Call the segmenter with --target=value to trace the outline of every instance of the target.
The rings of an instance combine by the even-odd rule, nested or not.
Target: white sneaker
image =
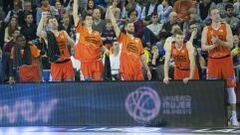
[[[230,121],[230,125],[234,127],[239,127],[239,123],[236,117],[234,119],[234,116],[231,116]]]

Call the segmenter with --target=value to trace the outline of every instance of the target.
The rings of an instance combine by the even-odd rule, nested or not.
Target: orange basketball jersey
[[[56,42],[59,48],[60,54],[60,61],[63,61],[67,59],[70,59],[70,55],[67,47],[67,42],[68,40],[66,35],[64,31],[60,31],[58,36],[56,38]]]
[[[176,48],[175,42],[173,42],[171,48],[172,46],[171,50],[171,54],[174,60],[175,66],[177,68],[183,70],[189,70],[190,68],[190,62],[188,52],[186,45],[186,44],[185,42],[180,50]]]
[[[102,41],[100,33],[96,31],[94,31],[91,33],[87,32],[89,31],[79,23],[77,27],[76,28],[77,32],[80,34],[80,38],[78,44],[77,42],[77,47],[75,49],[75,53],[77,58],[82,62],[91,62],[99,60],[101,58],[100,55],[100,50],[102,45]]]
[[[123,44],[123,51],[126,51],[130,53],[134,53],[138,55],[139,56],[140,56],[145,53],[144,52],[143,46],[141,41],[142,40],[138,38],[134,38],[132,39],[128,36],[123,33],[121,33],[118,39],[119,42]]]
[[[225,41],[226,41],[226,37],[227,33],[226,24],[222,23],[219,29],[217,30],[214,29],[210,26],[208,26],[207,37],[207,43],[208,45],[212,45],[213,44],[211,40],[213,36],[218,37],[220,40]],[[217,47],[213,49],[208,52],[210,58],[220,58],[230,55],[230,50],[222,46],[217,46]]]

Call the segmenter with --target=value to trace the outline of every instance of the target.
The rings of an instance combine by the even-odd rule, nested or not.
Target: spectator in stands
[[[4,13],[6,14],[11,10],[13,9],[13,4],[14,6],[13,1],[14,0],[2,0],[2,5]]]
[[[150,47],[151,49],[152,45],[156,44],[157,41],[158,43],[159,38],[158,38],[163,26],[163,24],[160,24],[158,21],[158,15],[155,11],[153,14],[152,12],[151,21],[152,23],[146,27],[145,27],[143,31],[143,35],[142,39],[144,44],[144,46]]]
[[[191,24],[190,27],[187,32],[185,36],[185,39],[193,44],[195,39],[197,38],[198,29],[197,28],[198,25],[194,24]],[[187,36],[189,36],[189,39],[186,39]]]
[[[62,18],[64,13],[65,13],[65,9],[64,6],[59,2],[61,1],[56,1],[54,6],[52,6],[52,15],[54,15],[57,19],[59,22]]]
[[[172,42],[171,45],[165,47],[166,52],[164,64],[164,77],[163,82],[167,84],[168,84],[170,80],[169,75],[169,66],[170,58],[173,57],[175,67],[174,68],[174,80],[183,80],[184,83],[188,83],[188,81],[194,79],[194,80],[198,80],[199,78],[198,70],[195,63],[194,48],[191,42],[185,42],[184,39],[184,35],[182,31],[178,29],[179,30],[175,31],[175,38],[174,36],[175,42]]]
[[[222,0],[222,2],[217,4],[216,8],[219,9],[221,19],[223,20],[221,21],[225,21],[226,16],[227,16],[226,12],[225,7],[227,4],[232,4],[228,1],[230,0]]]
[[[106,20],[106,25],[105,29],[104,29],[102,34],[103,44],[106,45],[106,48],[110,49],[110,48],[116,37],[114,32],[113,27],[110,20]]]
[[[209,14],[210,16],[210,9],[211,9],[215,7],[216,7],[216,5],[213,1],[209,0],[204,0],[198,4],[197,5],[197,13],[201,20],[202,21],[205,23],[210,19]]]
[[[135,36],[139,38],[141,38],[142,37],[144,25],[143,25],[142,21],[137,19],[138,13],[137,11],[133,10],[134,11],[130,11],[128,15],[129,17],[129,22],[134,24],[134,30],[135,28],[134,35]]]
[[[67,32],[70,37],[75,40],[77,38],[75,36],[76,32],[75,34],[75,29],[73,23],[70,18],[71,16],[67,13],[63,15],[62,23],[60,23],[59,30],[63,30]]]
[[[40,21],[42,16],[42,12],[47,12],[52,15],[51,11],[52,12],[53,11],[53,7],[51,7],[48,0],[41,0],[41,5],[38,9],[37,7],[36,18],[36,23],[38,24]]]
[[[201,42],[203,51],[208,51],[208,68],[207,66],[208,72],[207,79],[213,80],[218,79],[222,79],[226,80],[226,84],[228,95],[228,101],[231,106],[231,109],[232,113],[230,117],[230,124],[233,126],[239,126],[238,119],[237,121],[236,106],[236,95],[234,89],[236,85],[233,63],[231,56],[230,57],[231,52],[230,50],[233,46],[233,38],[231,29],[229,25],[225,23],[221,23],[221,19],[219,10],[217,9],[212,9],[210,13],[211,13],[211,17],[212,21],[211,25],[207,26],[203,29]]]
[[[83,11],[85,10],[88,5],[88,0],[78,0],[79,6],[79,13],[83,15]],[[74,0],[70,0],[70,3],[74,4],[73,3]]]
[[[111,7],[109,7],[110,12],[110,16],[113,27],[117,38],[119,42],[123,44],[122,47],[120,61],[120,74],[123,80],[143,80],[144,78],[142,69],[142,65],[145,69],[146,70],[148,79],[151,80],[151,73],[149,68],[146,62],[145,61],[145,57],[142,43],[140,39],[133,36],[135,30],[133,22],[127,23],[125,27],[126,33],[127,34],[122,33],[117,25],[116,20],[111,10]]]
[[[234,8],[232,4],[227,4],[225,7],[227,18],[226,16],[226,21],[230,26],[234,34],[235,32],[236,34],[237,28],[238,27],[240,23],[240,18],[239,20],[236,16],[235,18],[234,12]]]
[[[237,16],[240,20],[240,0],[235,0],[235,2],[233,6],[234,6],[234,13],[236,14],[236,18]]]
[[[106,20],[106,26],[102,34],[103,44],[107,50],[108,49],[110,52],[110,47],[111,49],[113,43],[116,39],[116,37],[114,31],[112,27],[111,21],[110,20]],[[110,62],[109,58],[109,54],[104,54],[105,58],[104,56],[104,80],[110,80],[112,79],[111,74]]]
[[[184,22],[188,20],[189,20],[191,12],[190,13],[190,9],[195,8],[196,8],[196,4],[195,1],[191,0],[177,0],[174,4],[173,10],[176,12],[180,20],[180,22]]]
[[[233,40],[233,44],[234,48],[232,49],[231,54],[233,58],[234,65],[239,65],[240,63],[240,44],[238,35],[234,35]]]
[[[134,0],[126,0],[126,2],[124,6],[123,5],[121,12],[122,10],[122,18],[125,19],[128,17],[129,17],[130,11],[136,11],[137,13],[137,17],[136,17],[138,21],[141,17],[141,11],[142,9],[139,3],[138,3]]]
[[[111,76],[112,78],[110,79],[114,81],[117,80],[121,80],[120,73],[119,75],[120,65],[120,57],[122,44],[118,43],[120,42],[114,41],[113,43],[113,47],[112,45],[110,55],[109,57],[110,61]]]
[[[162,63],[161,62],[162,57],[160,55],[160,51],[158,47],[159,46],[154,45],[156,46],[152,46],[151,51],[151,56],[150,61],[149,63],[152,74],[152,80],[161,80],[159,79],[163,78],[161,74],[161,67],[160,67]]]
[[[27,43],[25,37],[21,34],[16,37],[16,45],[12,48],[11,53],[12,64],[11,69],[12,70],[10,75],[9,82],[11,84],[15,83],[15,80],[19,80],[20,82],[39,82],[41,81],[39,61],[40,52],[35,45],[31,45]],[[18,79],[17,75],[17,71],[19,74],[19,79]]]
[[[5,30],[8,24],[9,23],[4,20],[5,15],[3,11],[0,11],[0,48],[2,49],[4,45],[5,41],[4,43],[5,31]]]
[[[175,25],[179,25],[181,28],[182,26],[183,25],[179,24],[179,20],[176,12],[171,12],[169,16],[169,21],[167,22],[163,25],[163,30],[161,31],[170,32],[171,31],[173,26]]]
[[[121,15],[121,11],[119,7],[121,7],[119,5],[120,1],[118,0],[111,0],[113,1],[109,0],[112,1],[108,3],[111,3],[108,5],[113,7],[113,9],[112,10],[115,18],[118,20],[120,19]],[[107,7],[106,16],[105,14],[105,19],[110,19],[109,16],[108,9]]]
[[[105,52],[105,48],[102,45],[102,41],[101,36],[99,32],[93,30],[92,23],[93,25],[93,19],[92,15],[88,14],[83,18],[84,22],[83,21],[84,25],[83,26],[81,22],[78,13],[78,1],[74,0],[73,10],[73,14],[74,22],[76,29],[77,33],[79,33],[80,37],[77,45],[75,51],[75,57],[80,60],[81,64],[81,70],[85,80],[91,80],[98,81],[103,79],[103,64],[101,58],[101,51],[104,50]]]
[[[145,26],[149,24],[150,24],[151,20],[151,16],[154,11],[156,14],[158,7],[159,3],[158,0],[149,0],[147,6],[142,9],[142,12],[141,19],[143,19],[143,22]]]
[[[95,0],[96,5],[103,6],[101,7],[106,7],[106,3],[105,0]]]
[[[2,62],[2,49],[0,47],[0,83],[3,83],[4,79],[3,69]]]
[[[160,3],[157,9],[157,12],[159,17],[160,23],[162,23],[163,24],[168,22],[169,20],[169,16],[172,11],[172,6],[169,5],[169,0],[163,0],[161,4]]]
[[[104,19],[103,21],[101,18],[101,10],[97,8],[93,10],[93,16],[92,14],[93,20],[93,30],[95,31],[99,31],[97,32],[102,33],[105,28],[106,23]]]
[[[94,14],[93,13],[93,11],[97,6],[95,4],[94,0],[88,0],[86,8],[83,10],[82,14],[81,14],[84,19],[85,17],[85,16],[89,14],[90,15]]]
[[[53,16],[47,18],[48,15],[46,13],[42,13],[42,17],[39,23],[37,30],[37,35],[47,40],[48,46],[48,56],[51,62],[51,72],[52,80],[55,81],[73,81],[74,79],[74,75],[73,66],[71,61],[69,52],[67,46],[70,45],[73,49],[74,45],[74,42],[67,33],[67,32],[63,30],[59,31],[58,28],[58,24],[57,19]],[[46,21],[47,19],[47,25],[49,29],[49,31],[44,31],[44,21]]]
[[[12,35],[13,33],[16,29],[20,29],[18,25],[18,18],[14,16],[12,17],[11,18],[10,23],[8,25],[5,29],[4,42],[8,42],[12,39]]]
[[[190,41],[193,45],[194,47],[199,48],[201,46],[200,41],[201,34],[199,34],[202,29],[202,24],[200,22],[198,16],[197,18],[197,14],[191,14],[190,16],[190,20],[184,23],[184,30],[185,36],[185,40]]]
[[[24,3],[24,7],[22,11],[19,12],[19,18],[20,18],[22,19],[18,19],[20,20],[18,21],[20,26],[22,27],[25,23],[25,20],[23,19],[22,18],[25,18],[26,13],[27,14],[32,14],[33,18],[33,23],[36,23],[36,9],[32,7],[32,5],[31,1],[25,1]]]
[[[0,83],[4,82],[4,74],[3,70],[2,55],[2,50],[4,43],[4,36],[6,24],[3,19],[4,19],[4,12],[0,10]]]
[[[22,33],[25,37],[27,41],[27,42],[32,40],[36,39],[37,25],[33,23],[33,15],[29,13],[27,15],[26,13],[24,17],[25,23],[22,27],[21,30],[21,35]]]
[[[2,50],[3,51],[2,55],[2,59],[3,69],[2,68],[4,75],[3,73],[4,78],[4,82],[8,81],[9,79],[11,68],[10,66],[12,65],[12,60],[10,58],[12,48],[16,45],[16,37],[20,34],[20,30],[16,29],[15,30],[12,35],[13,38],[8,42],[5,45]]]
[[[9,11],[6,18],[10,19],[12,16],[19,16],[19,15],[22,10],[22,4],[20,0],[14,0],[13,3],[13,9]]]
[[[206,79],[206,62],[203,56],[202,57],[201,48],[193,48],[195,49],[194,53],[196,66],[198,69],[199,79],[204,80]]]

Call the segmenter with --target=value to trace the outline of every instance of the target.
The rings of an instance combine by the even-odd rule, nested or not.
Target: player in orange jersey
[[[231,105],[232,114],[230,119],[231,125],[235,126],[239,125],[237,120],[236,111],[236,95],[234,89],[235,85],[235,79],[233,63],[231,56],[231,51],[230,51],[233,46],[233,37],[231,29],[229,25],[225,23],[221,23],[220,19],[219,10],[217,9],[212,9],[210,13],[212,21],[212,23],[204,28],[202,34],[202,40],[201,38],[202,45],[201,45],[203,50],[208,51],[208,59],[207,78],[210,80],[220,79],[224,79],[226,82],[227,89],[228,95],[228,100]]]
[[[143,74],[142,67],[143,66],[147,72],[147,76],[150,81],[151,79],[151,73],[147,64],[145,61],[146,58],[145,57],[144,51],[141,39],[134,37],[134,24],[132,23],[127,23],[125,26],[126,34],[122,33],[117,25],[116,20],[113,14],[112,8],[110,5],[109,10],[109,14],[112,24],[114,28],[115,34],[118,39],[119,42],[123,44],[120,58],[120,76],[121,76],[123,80],[144,80]]]
[[[43,38],[47,41],[48,47],[48,57],[50,58],[51,64],[51,73],[52,81],[73,81],[74,79],[74,72],[73,67],[67,45],[69,45],[72,47],[74,46],[74,42],[67,33],[66,31],[59,31],[58,28],[58,23],[56,18],[52,16],[53,17],[48,17],[47,13],[46,15],[43,11],[42,16],[37,29],[37,35]],[[49,29],[47,32],[43,30],[44,28],[44,23],[47,23],[47,25]]]
[[[16,44],[11,50],[11,54],[10,59],[12,59],[12,64],[10,64],[11,70],[9,79],[9,83],[11,84],[15,83],[16,77],[16,73],[18,70],[19,75],[19,79],[18,77],[19,82],[39,82],[41,81],[40,68],[40,61],[39,59],[40,55],[40,51],[35,45],[27,43],[25,38],[24,35],[21,34],[16,37]]]
[[[92,15],[87,14],[83,19],[84,19],[83,24],[81,24],[80,19],[78,13],[78,0],[74,0],[73,9],[73,18],[77,33],[80,35],[79,40],[75,49],[75,57],[80,60],[81,64],[81,70],[85,80],[93,80],[97,81],[103,79],[103,64],[101,58],[101,51],[105,51],[106,50],[102,45],[102,41],[100,33],[92,29],[93,20]]]
[[[175,64],[174,69],[174,80],[183,80],[184,83],[188,83],[188,81],[194,79],[194,80],[198,80],[199,79],[198,70],[196,67],[195,62],[194,49],[193,45],[189,42],[185,42],[184,39],[184,35],[182,31],[180,30],[176,30],[174,35],[175,35],[174,39],[176,40],[171,43],[172,44],[165,47],[166,52],[165,56],[164,71],[164,77],[163,82],[167,84],[168,84],[170,79],[168,74],[169,70],[169,62],[171,57],[173,57],[174,63]]]

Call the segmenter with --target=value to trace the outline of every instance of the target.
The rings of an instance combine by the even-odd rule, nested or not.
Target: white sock
[[[231,115],[235,117],[237,115],[236,111],[232,111]]]
[[[227,88],[228,96],[228,100],[229,104],[236,104],[236,95],[234,89],[235,88]]]

